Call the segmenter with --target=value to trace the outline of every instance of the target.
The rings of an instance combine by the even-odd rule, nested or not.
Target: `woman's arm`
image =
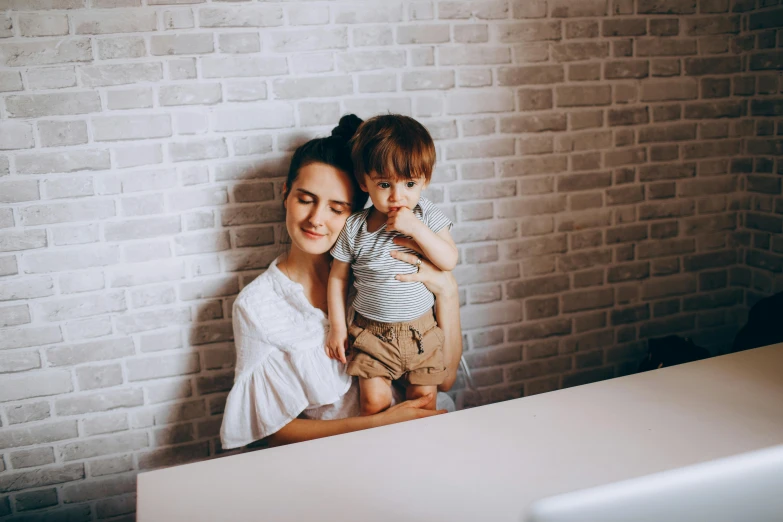
[[[444,355],[448,373],[446,378],[438,387],[439,391],[448,391],[454,384],[463,350],[459,306],[458,286],[451,272],[441,271],[425,258],[423,258],[418,273],[399,275],[395,277],[401,281],[416,281],[421,282],[436,296],[435,311],[438,324],[444,332],[445,336],[444,345]],[[391,256],[415,266],[419,258],[411,254],[398,251],[392,251]],[[419,252],[423,251],[414,240],[402,238],[396,238],[393,242]]]
[[[268,440],[271,446],[276,446],[316,439],[334,435],[352,432],[445,413],[446,409],[436,411],[421,409],[432,400],[432,394],[413,400],[409,400],[396,405],[383,412],[368,416],[329,420],[305,419],[295,419],[274,434],[269,436]]]

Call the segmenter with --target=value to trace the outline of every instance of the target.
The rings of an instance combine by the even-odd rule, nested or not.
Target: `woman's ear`
[[[288,189],[287,182],[283,182],[281,190],[281,195],[283,199],[284,210],[285,208],[287,211],[287,203]]]

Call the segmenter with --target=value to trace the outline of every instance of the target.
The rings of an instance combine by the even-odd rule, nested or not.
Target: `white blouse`
[[[268,269],[240,292],[233,306],[233,327],[237,356],[234,384],[227,398],[220,434],[223,448],[228,449],[244,446],[276,432],[298,417],[327,420],[359,415],[358,387],[354,379],[345,373],[345,365],[327,357],[324,348],[329,326],[328,318],[320,309],[313,307],[306,297],[302,286],[286,277],[277,267],[279,256]],[[453,410],[453,403],[447,395],[438,393],[438,407]]]

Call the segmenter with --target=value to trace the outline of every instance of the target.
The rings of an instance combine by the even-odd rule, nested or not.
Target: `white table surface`
[[[531,502],[542,497],[629,478],[783,443],[783,343],[692,363],[401,424],[139,474],[138,481],[138,521],[194,522],[228,520],[325,521],[455,521],[494,520],[519,521]]]

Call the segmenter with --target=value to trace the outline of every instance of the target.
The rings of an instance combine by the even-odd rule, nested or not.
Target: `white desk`
[[[538,498],[651,473],[783,443],[783,343],[693,363],[387,427],[140,474],[138,480],[138,520],[177,522],[245,520],[303,521],[460,521],[493,520],[519,521],[529,504]]]

